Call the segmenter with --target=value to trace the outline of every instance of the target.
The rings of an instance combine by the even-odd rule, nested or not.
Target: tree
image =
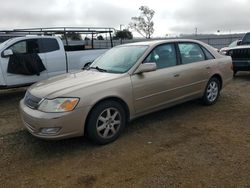
[[[132,34],[129,30],[125,29],[124,30],[120,30],[116,31],[115,36],[114,38],[117,39],[133,39],[133,35]]]
[[[68,32],[67,31],[66,36],[68,40],[72,40],[77,41],[78,40],[82,40],[81,34],[74,32]],[[63,34],[62,39],[65,39],[65,37]]]
[[[151,38],[151,37],[154,32],[154,22],[152,20],[155,13],[155,11],[146,6],[141,6],[139,9],[141,12],[140,16],[131,18],[132,22],[129,23],[129,27],[136,31],[141,35],[146,38]]]
[[[103,36],[101,35],[100,35],[96,37],[98,38],[96,39],[100,40],[104,40]]]

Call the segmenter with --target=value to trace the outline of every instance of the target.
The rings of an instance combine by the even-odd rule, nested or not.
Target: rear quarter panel
[[[223,56],[216,58],[216,61],[214,65],[214,67],[213,65],[210,74],[210,76],[213,76],[215,74],[219,74],[221,76],[223,84],[222,82],[222,88],[228,84],[233,77],[232,62],[232,58],[228,56]]]
[[[215,58],[212,62],[211,60],[211,64],[210,66],[211,68],[209,72],[209,78],[216,74],[220,75],[222,79],[222,88],[230,82],[230,81],[233,77],[232,63],[232,59],[230,56],[226,56],[222,55],[216,50],[212,47],[211,46],[201,42],[199,43],[201,44],[212,53]]]

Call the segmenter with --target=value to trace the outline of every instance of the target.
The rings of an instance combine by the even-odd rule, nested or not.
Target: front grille
[[[43,99],[34,96],[32,95],[28,92],[27,92],[25,96],[24,102],[25,104],[26,105],[31,108],[33,109],[37,109],[39,105],[39,102]]]
[[[228,54],[231,55],[232,59],[235,60],[243,60],[250,59],[250,48],[245,48],[241,49],[235,49],[229,50]]]

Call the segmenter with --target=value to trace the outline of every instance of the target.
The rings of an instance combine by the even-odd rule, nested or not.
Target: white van
[[[64,45],[62,41],[59,37],[55,36],[26,36],[24,37],[18,37],[12,38],[0,44],[0,88],[9,88],[18,87],[31,84],[38,81],[46,79],[53,76],[77,70],[83,69],[87,63],[92,63],[95,59],[106,51],[106,49],[96,49],[77,51],[65,51]],[[40,58],[46,70],[43,71],[38,74],[34,75],[25,75],[12,73],[8,72],[8,68],[10,57],[16,54],[28,54],[30,53],[36,53]],[[32,45],[33,46],[37,46],[36,50]]]

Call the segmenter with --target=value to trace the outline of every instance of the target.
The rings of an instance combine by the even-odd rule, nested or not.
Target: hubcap
[[[100,114],[97,120],[96,126],[98,135],[105,139],[113,137],[118,131],[120,127],[121,123],[121,116],[118,110],[114,108],[107,108]]]
[[[207,89],[207,98],[210,102],[214,102],[216,99],[218,95],[219,89],[217,82],[214,81],[210,82],[210,83]]]

